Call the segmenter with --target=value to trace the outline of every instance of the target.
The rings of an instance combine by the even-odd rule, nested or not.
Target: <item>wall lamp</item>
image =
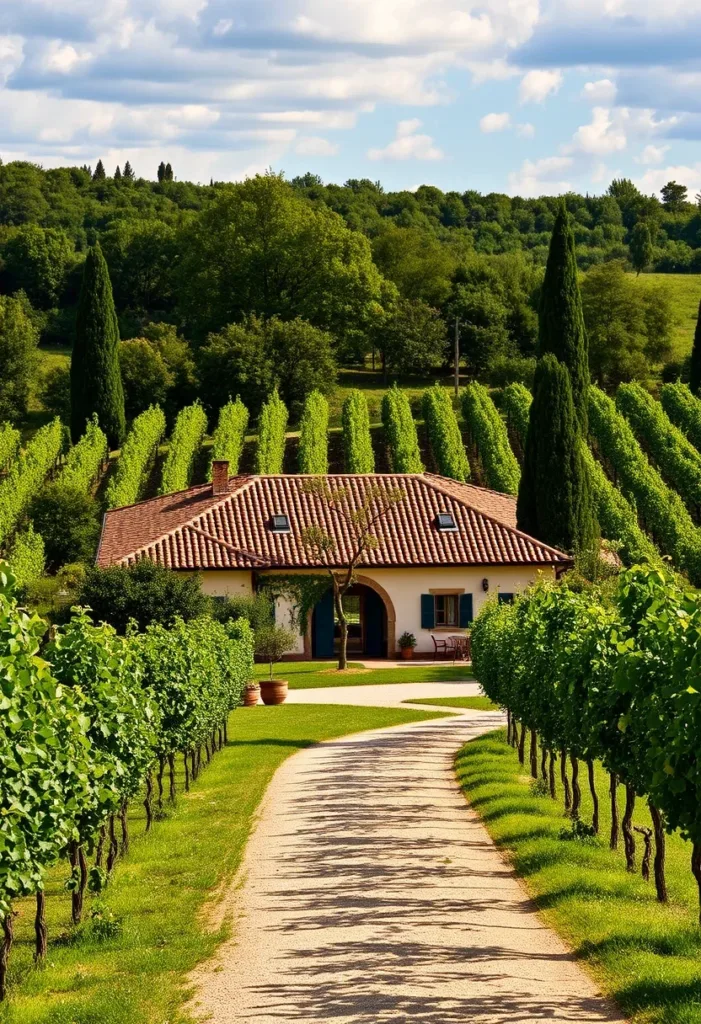
[[[482,581],[482,588],[484,592],[488,592],[489,590],[489,582],[488,578],[483,578]]]

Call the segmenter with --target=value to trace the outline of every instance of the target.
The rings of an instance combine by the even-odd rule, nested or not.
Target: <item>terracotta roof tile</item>
[[[130,564],[146,558],[175,569],[295,568],[319,566],[299,538],[304,528],[316,523],[335,539],[339,566],[346,565],[351,539],[343,519],[304,489],[304,475],[230,477],[228,494],[215,496],[209,483],[106,513],[97,559],[97,565]],[[564,554],[516,530],[515,498],[430,474],[379,474],[371,475],[336,475],[328,478],[330,486],[347,488],[351,507],[359,507],[370,485],[403,488],[407,499],[391,508],[378,527],[379,546],[365,556],[365,566],[478,565],[508,564],[565,565],[571,560]],[[459,529],[455,532],[440,532],[435,525],[438,512],[451,512]],[[289,516],[291,533],[273,533],[269,527],[272,515],[281,513]]]

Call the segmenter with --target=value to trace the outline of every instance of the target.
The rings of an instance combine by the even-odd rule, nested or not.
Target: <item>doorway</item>
[[[344,609],[348,625],[347,656],[381,658],[387,657],[387,614],[383,598],[370,587],[363,584],[355,584],[344,596]],[[330,589],[316,605],[312,618],[312,657],[331,659],[337,656],[340,639],[340,626],[336,617],[332,592]]]

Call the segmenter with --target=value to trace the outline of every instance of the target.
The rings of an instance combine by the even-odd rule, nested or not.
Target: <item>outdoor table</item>
[[[458,635],[451,635],[447,638],[453,648],[453,663],[457,659],[465,661],[470,660],[471,652],[470,638],[463,633]]]

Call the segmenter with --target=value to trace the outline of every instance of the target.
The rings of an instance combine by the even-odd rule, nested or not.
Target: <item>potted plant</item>
[[[273,666],[283,655],[294,647],[296,639],[294,633],[283,627],[273,624],[258,629],[255,634],[255,653],[261,660],[269,662],[269,678],[261,679],[260,688],[262,700],[267,705],[275,705],[283,703],[286,698],[288,690],[288,680],[273,679]]]
[[[243,707],[249,707],[257,705],[260,695],[260,685],[254,678],[247,683],[244,691],[243,702]]]
[[[417,639],[413,633],[406,631],[398,638],[398,644],[401,654],[402,659],[407,660],[411,659],[413,656],[413,651],[417,643]]]

